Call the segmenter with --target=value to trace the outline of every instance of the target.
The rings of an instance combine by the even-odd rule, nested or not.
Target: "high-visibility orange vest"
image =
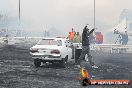
[[[69,38],[72,42],[75,35],[75,31],[71,32],[70,33]]]

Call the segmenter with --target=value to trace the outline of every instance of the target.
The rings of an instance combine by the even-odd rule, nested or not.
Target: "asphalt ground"
[[[0,88],[132,88],[132,87],[128,86],[113,86],[115,85],[109,86],[90,86],[84,87],[81,85],[81,81],[80,81],[76,78],[81,77],[81,69],[76,67],[75,67],[73,63],[68,63],[65,68],[60,67],[58,64],[54,64],[42,65],[41,67],[37,68],[34,66],[33,61],[30,54],[29,53],[29,49],[32,45],[26,44],[22,45],[18,44],[20,45],[13,45],[7,46],[9,45],[0,48]],[[128,79],[132,80],[132,54],[112,54],[104,53],[94,52],[92,53],[94,60],[95,64],[99,67],[98,69],[94,70],[92,74],[96,77],[92,79]]]

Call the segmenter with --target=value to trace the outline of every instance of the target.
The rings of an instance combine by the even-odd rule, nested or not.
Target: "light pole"
[[[20,10],[21,12],[20,4],[20,0],[19,1],[19,25],[20,23],[21,18],[20,20],[20,13],[21,15]]]
[[[19,25],[20,35],[22,38],[22,34],[21,25],[21,4],[20,0],[19,1]]]
[[[95,0],[94,1],[94,30],[95,28]]]

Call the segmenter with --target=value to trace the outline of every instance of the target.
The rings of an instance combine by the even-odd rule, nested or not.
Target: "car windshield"
[[[62,41],[60,40],[48,39],[44,39],[42,40],[37,44],[40,45],[53,45],[62,46]]]

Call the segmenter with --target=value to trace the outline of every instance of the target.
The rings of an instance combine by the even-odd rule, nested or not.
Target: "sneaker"
[[[93,76],[92,74],[92,78],[95,78],[94,74]]]
[[[93,79],[97,76],[92,75],[90,79]]]
[[[96,65],[92,66],[92,68],[97,69],[98,67],[99,66],[94,66]]]
[[[82,67],[79,65],[75,65],[75,67],[80,68]]]
[[[94,79],[95,77],[96,76],[92,75],[91,74],[90,79]]]

